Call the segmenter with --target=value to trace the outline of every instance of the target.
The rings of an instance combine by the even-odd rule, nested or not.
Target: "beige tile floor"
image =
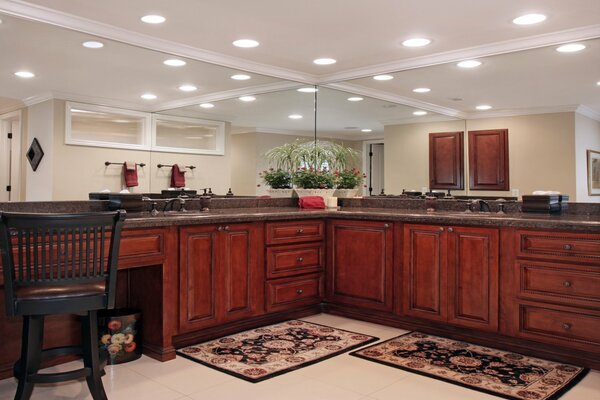
[[[255,384],[247,382],[179,357],[172,361],[161,363],[147,357],[130,363],[107,367],[103,381],[110,400],[174,400],[178,399],[217,400],[283,400],[378,400],[423,399],[474,400],[492,399],[496,397],[353,357],[344,354],[316,364]],[[309,321],[376,336],[383,340],[405,333],[403,330],[335,316],[321,314],[303,319]],[[61,384],[35,386],[32,400],[52,400],[91,399],[85,382],[75,381]],[[563,396],[561,400],[583,400],[600,399],[600,371],[591,371],[579,384]],[[16,388],[15,379],[0,380],[0,399],[12,399]],[[77,366],[75,362],[51,368],[56,371],[70,369]]]

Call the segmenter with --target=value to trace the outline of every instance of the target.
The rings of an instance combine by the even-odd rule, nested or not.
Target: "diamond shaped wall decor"
[[[34,138],[26,154],[26,156],[33,170],[36,171],[44,155],[44,153],[37,139],[38,138]]]

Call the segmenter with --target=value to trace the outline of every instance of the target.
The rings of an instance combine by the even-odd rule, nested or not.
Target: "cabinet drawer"
[[[600,267],[574,265],[536,262],[517,262],[520,276],[520,296],[532,295],[536,297],[553,297],[549,300],[557,301],[561,299],[568,300],[575,299],[575,300],[600,302]]]
[[[600,312],[556,306],[547,306],[543,305],[537,306],[520,304],[520,320],[519,335],[523,337],[530,338],[536,340],[565,345],[565,341],[578,348],[585,349],[589,349],[593,348],[597,351],[600,344],[600,335],[597,334],[600,330]]]
[[[268,278],[275,278],[322,271],[324,263],[324,245],[321,243],[312,243],[310,244],[293,245],[272,247],[267,248],[267,274]]]
[[[600,235],[594,234],[558,233],[551,232],[529,231],[518,231],[517,236],[517,256],[522,257],[528,257],[557,260],[576,260],[596,262],[600,262]]]
[[[311,241],[323,240],[324,234],[324,222],[317,220],[307,220],[305,221],[281,222],[271,223],[267,223],[266,228],[266,242],[268,245],[275,244],[280,244],[297,243]]]
[[[322,294],[322,274],[317,274],[302,277],[282,279],[267,281],[267,289],[266,308],[268,312],[284,310],[300,306],[312,304],[317,304],[321,302]]]

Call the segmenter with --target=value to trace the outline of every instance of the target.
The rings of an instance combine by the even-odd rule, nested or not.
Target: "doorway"
[[[20,201],[20,166],[21,132],[21,111],[16,111],[9,113],[0,115],[0,201],[4,202],[13,201]]]
[[[374,141],[365,141],[363,147],[363,169],[366,175],[365,187],[363,195],[366,196],[380,195],[384,190],[384,144],[382,140],[376,140]]]

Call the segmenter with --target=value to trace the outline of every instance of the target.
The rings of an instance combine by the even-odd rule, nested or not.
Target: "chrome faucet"
[[[171,210],[173,210],[173,205],[177,200],[179,203],[179,211],[182,212],[186,212],[185,205],[185,199],[181,197],[176,197],[178,198],[172,198],[167,200],[164,205],[163,212],[166,211],[168,206],[171,205]]]
[[[488,202],[484,200],[480,199],[473,199],[469,204],[469,211],[474,212],[490,212],[491,210]]]

